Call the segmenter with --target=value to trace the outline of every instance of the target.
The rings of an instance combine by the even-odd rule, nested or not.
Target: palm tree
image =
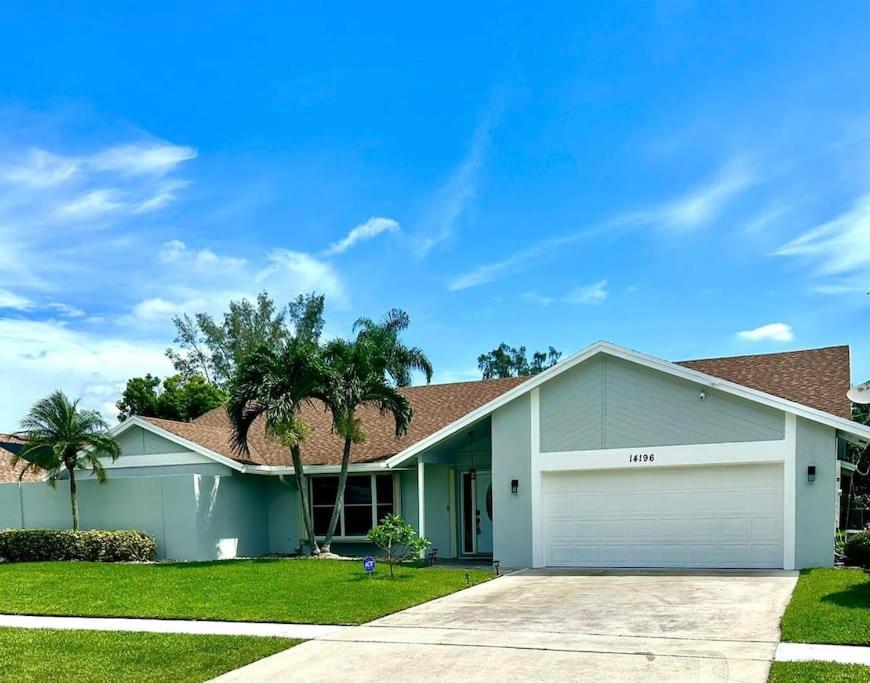
[[[329,551],[342,509],[352,445],[366,441],[366,435],[356,411],[363,406],[371,406],[379,410],[381,416],[391,415],[395,423],[395,433],[397,438],[407,432],[412,418],[412,408],[407,399],[390,382],[390,378],[398,387],[410,384],[412,370],[424,371],[427,381],[431,381],[432,369],[431,364],[422,351],[415,347],[406,347],[399,339],[399,332],[407,328],[410,321],[406,313],[394,308],[380,324],[362,318],[353,326],[358,336],[353,340],[334,339],[325,346],[324,353],[329,372],[328,391],[326,402],[332,413],[334,430],[345,439],[335,504],[321,549],[325,552]]]
[[[315,400],[324,401],[326,372],[317,343],[297,336],[286,340],[280,340],[271,345],[261,344],[239,362],[228,386],[227,412],[233,429],[233,444],[238,453],[249,454],[248,436],[255,419],[264,416],[266,433],[278,440],[290,450],[296,484],[301,496],[305,529],[312,555],[319,554],[310,508],[301,455],[301,445],[311,428],[299,418],[299,409]]]
[[[37,402],[21,422],[22,436],[26,442],[24,448],[13,456],[13,466],[23,459],[27,462],[25,469],[34,466],[47,470],[49,483],[54,487],[66,470],[69,480],[73,530],[79,530],[79,514],[77,496],[76,470],[90,470],[99,483],[105,483],[107,475],[100,458],[109,457],[114,462],[121,454],[119,443],[108,433],[109,427],[97,411],[78,409],[79,400],[72,401],[61,391],[55,391],[46,398]]]

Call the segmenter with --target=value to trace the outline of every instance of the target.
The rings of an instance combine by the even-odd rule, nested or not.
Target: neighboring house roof
[[[602,351],[715,386],[717,378],[725,381],[718,388],[772,404],[783,410],[807,407],[806,415],[812,419],[829,416],[840,430],[850,426],[842,421],[849,416],[849,401],[844,397],[850,382],[849,349],[845,346],[781,353],[708,359],[670,363],[605,342],[598,342],[538,376],[428,385],[401,389],[415,409],[410,431],[399,439],[395,438],[393,421],[372,408],[364,408],[359,414],[368,435],[366,443],[354,445],[351,461],[356,464],[374,463],[390,459],[394,465],[465,425],[483,418],[498,406],[594,354]],[[238,463],[282,468],[292,466],[288,449],[265,435],[262,419],[255,423],[250,434],[250,453],[244,457],[232,449],[232,434],[226,413],[221,406],[188,423],[152,418],[132,418],[186,441],[188,445],[219,456],[228,464]],[[332,432],[330,415],[318,404],[304,407],[302,418],[314,429],[302,449],[304,464],[309,465],[338,465],[341,459],[342,439]],[[852,422],[862,434],[867,428]]]
[[[381,416],[376,409],[367,407],[357,412],[368,434],[365,443],[353,445],[352,461],[358,464],[383,460],[403,450],[523,382],[527,377],[430,385],[404,388],[400,391],[408,398],[415,412],[408,434],[395,439],[395,425],[391,418]],[[234,451],[231,444],[232,433],[224,407],[219,407],[188,423],[152,418],[141,418],[156,426],[226,457],[245,463],[272,466],[291,466],[288,449],[266,435],[262,418],[255,423],[249,436],[250,453],[246,457]],[[303,407],[301,418],[312,427],[312,433],[305,441],[302,452],[304,465],[336,465],[341,463],[343,439],[332,432],[330,415],[320,403]]]
[[[822,348],[769,354],[739,356],[682,361],[677,364],[689,368],[821,410],[847,419],[851,419],[851,403],[845,394],[850,389],[850,352],[848,346],[834,346]]]
[[[12,435],[0,434],[0,483],[16,482],[20,480],[28,482],[41,480],[45,473],[41,468],[29,467],[22,477],[22,472],[26,466],[26,462],[20,461],[16,466],[12,464],[13,457],[26,443],[21,439]]]

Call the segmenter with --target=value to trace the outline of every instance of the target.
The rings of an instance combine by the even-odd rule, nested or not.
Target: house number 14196
[[[633,464],[650,463],[655,462],[655,453],[646,453],[644,454],[630,454],[628,457],[628,462]]]

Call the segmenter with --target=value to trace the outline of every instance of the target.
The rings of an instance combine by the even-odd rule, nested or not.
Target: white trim
[[[785,434],[784,442],[786,446],[787,456],[784,461],[783,474],[784,479],[783,498],[784,509],[783,536],[783,570],[793,570],[795,566],[796,503],[796,447],[797,443],[796,430],[796,416],[791,414],[785,414]]]
[[[421,459],[417,465],[418,495],[418,534],[421,538],[425,537],[425,485],[424,464]],[[420,554],[421,559],[425,554],[425,550],[422,550]]]
[[[604,341],[599,341],[559,363],[522,383],[386,460],[386,467],[394,467],[456,432],[485,417],[502,406],[599,353],[604,353],[733,395],[753,401],[824,424],[870,442],[870,427],[785,399],[753,389]]]
[[[540,457],[540,390],[536,386],[530,393],[530,442],[531,464],[530,499],[531,515],[532,549],[532,564],[535,569],[545,565],[543,543],[542,477],[539,465]]]
[[[784,440],[772,441],[763,441],[627,448],[622,448],[540,453],[534,456],[533,467],[541,472],[553,472],[575,470],[631,469],[631,470],[723,464],[782,462],[789,457],[789,446]],[[635,462],[628,459],[635,456],[641,458]],[[652,460],[643,458],[643,456],[652,456]]]

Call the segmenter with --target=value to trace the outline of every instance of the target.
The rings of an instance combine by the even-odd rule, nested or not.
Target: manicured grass
[[[83,631],[0,628],[0,681],[107,681],[203,681],[295,645],[300,641],[278,638]]]
[[[267,621],[297,623],[358,624],[466,588],[466,573],[473,585],[492,578],[491,572],[437,568],[397,567],[395,579],[389,579],[388,568],[382,564],[371,578],[365,574],[359,561],[297,559],[293,560],[265,559],[198,563],[156,564],[105,564],[77,562],[13,563],[0,565],[0,613],[56,615],[115,616],[238,621]]]
[[[782,641],[835,644],[870,645],[870,574],[855,568],[820,568],[802,571],[791,601],[782,619]]]
[[[812,661],[814,662],[773,662],[771,669],[768,683],[867,683],[870,679],[870,666]]]

